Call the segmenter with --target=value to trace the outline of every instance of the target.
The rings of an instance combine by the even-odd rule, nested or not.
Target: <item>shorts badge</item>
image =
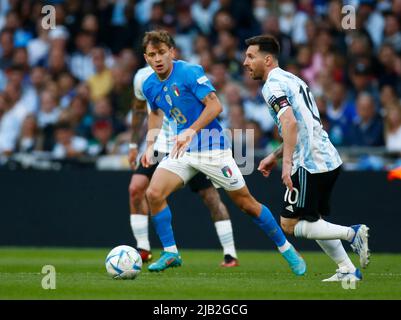
[[[221,169],[221,170],[223,174],[226,178],[231,178],[232,176],[232,171],[229,166],[226,166]]]

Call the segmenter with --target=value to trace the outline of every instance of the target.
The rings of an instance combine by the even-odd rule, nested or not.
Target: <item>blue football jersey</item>
[[[199,117],[205,107],[202,101],[210,92],[214,92],[215,89],[205,74],[203,68],[199,65],[191,64],[181,60],[173,61],[173,68],[171,73],[168,78],[164,80],[160,80],[155,72],[143,82],[143,93],[152,110],[161,109],[169,120],[171,128],[178,134],[192,125]],[[216,149],[226,149],[230,147],[228,141],[218,120],[214,119],[194,137],[189,147],[188,151],[202,151]]]

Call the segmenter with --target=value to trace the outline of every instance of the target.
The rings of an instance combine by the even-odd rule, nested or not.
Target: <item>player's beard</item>
[[[261,80],[263,79],[263,75],[262,73],[258,73],[253,70],[251,72],[250,70],[250,75],[253,80]]]

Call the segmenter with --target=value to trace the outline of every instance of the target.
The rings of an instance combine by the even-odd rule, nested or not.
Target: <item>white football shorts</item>
[[[196,173],[201,172],[208,176],[216,188],[220,187],[227,191],[234,191],[240,189],[245,186],[245,181],[233,157],[230,149],[224,150],[211,150],[199,152],[185,152],[185,154],[177,159],[173,159],[167,156],[160,162],[158,168],[162,168],[177,174],[182,179],[185,185]]]

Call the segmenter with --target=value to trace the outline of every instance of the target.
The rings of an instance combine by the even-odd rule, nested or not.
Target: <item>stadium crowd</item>
[[[55,158],[72,158],[84,155],[127,154],[130,137],[130,119],[133,93],[132,80],[136,71],[145,64],[142,53],[141,41],[145,31],[162,28],[170,32],[175,38],[179,58],[201,64],[212,81],[224,106],[220,119],[224,127],[238,130],[254,129],[255,148],[271,151],[280,143],[280,138],[267,110],[261,91],[262,82],[252,81],[242,66],[246,38],[263,33],[273,34],[279,40],[282,52],[280,60],[281,66],[304,79],[316,99],[322,122],[335,146],[381,147],[401,158],[401,0],[358,0],[350,1],[298,0],[248,0],[65,0],[42,1],[36,0],[0,0],[0,155],[7,157],[16,153],[43,151],[51,153]],[[48,30],[42,27],[42,7],[47,4],[54,5],[56,26]],[[342,7],[348,4],[356,8],[355,29],[344,29]]]

